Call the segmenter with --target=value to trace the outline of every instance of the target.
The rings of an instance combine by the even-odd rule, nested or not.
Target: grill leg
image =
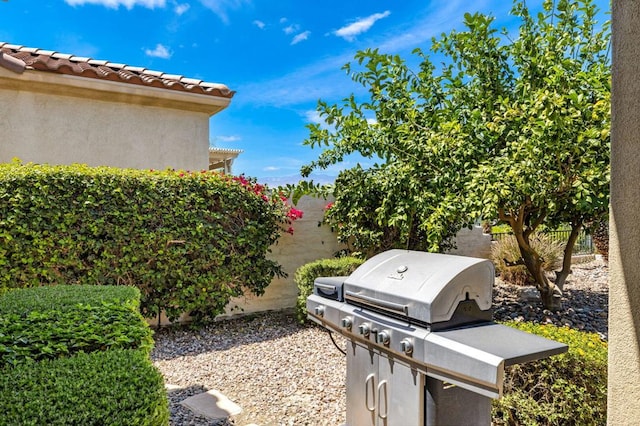
[[[426,409],[426,426],[447,426],[451,425],[460,426],[491,426],[491,400],[490,398],[456,386],[447,384],[439,380],[427,376]]]

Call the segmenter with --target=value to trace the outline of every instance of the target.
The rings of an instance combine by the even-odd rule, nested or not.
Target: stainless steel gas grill
[[[349,276],[317,278],[313,294],[306,299],[309,318],[330,330],[347,337],[347,426],[375,425],[396,426],[425,425],[490,425],[491,398],[498,398],[502,395],[504,367],[566,352],[566,345],[491,322],[492,293],[494,280],[494,265],[488,260],[458,256],[392,249],[368,260]]]

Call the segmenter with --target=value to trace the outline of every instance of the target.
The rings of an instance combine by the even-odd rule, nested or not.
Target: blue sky
[[[400,1],[382,0],[355,1],[348,0],[87,0],[28,1],[11,0],[1,3],[0,41],[117,62],[224,84],[237,92],[228,108],[211,118],[210,142],[213,146],[244,150],[234,164],[234,173],[256,177],[263,181],[289,180],[298,174],[301,166],[316,158],[320,151],[301,145],[309,133],[305,125],[317,119],[316,108],[318,99],[334,104],[360,88],[340,69],[361,49],[378,47],[382,52],[398,54],[409,60],[411,50],[418,46],[427,51],[431,37],[460,27],[465,12],[481,12],[493,14],[500,26],[510,27],[515,24],[509,14],[511,2],[500,0],[404,0]],[[609,10],[609,2],[599,0],[600,9]],[[528,4],[532,9],[541,2],[529,0]],[[329,175],[337,174],[338,168],[325,171]],[[347,162],[341,168],[354,165]]]

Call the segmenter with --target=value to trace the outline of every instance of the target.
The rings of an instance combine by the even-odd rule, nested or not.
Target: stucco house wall
[[[93,166],[106,165],[125,168],[146,168],[163,169],[168,168],[199,170],[208,169],[208,114],[156,107],[126,104],[114,106],[113,102],[56,95],[8,90],[0,90],[0,130],[3,142],[0,146],[0,162],[7,162],[16,157],[26,162],[57,164],[84,163]]]
[[[24,162],[55,164],[83,163],[92,166],[104,165],[127,168],[136,168],[205,170],[209,168],[209,118],[228,106],[234,93],[225,86],[130,66],[0,43],[0,162],[8,162],[17,157]]]
[[[640,95],[640,3],[636,0],[613,0],[612,5],[613,36],[612,61],[611,194],[610,202],[609,301],[608,403],[607,424],[611,426],[638,424],[640,417],[640,261],[640,229],[638,225],[638,210],[640,205]]]

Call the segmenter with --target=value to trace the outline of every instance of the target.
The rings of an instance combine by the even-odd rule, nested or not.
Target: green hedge
[[[149,355],[153,342],[150,329],[138,311],[140,291],[134,287],[116,286],[59,286],[13,289],[0,296],[0,414],[0,425],[167,425],[169,416],[168,401],[161,374],[151,363]]]
[[[65,286],[55,286],[12,290],[0,296],[0,368],[27,360],[53,359],[81,352],[88,352],[119,348],[139,349],[148,355],[152,349],[153,343],[151,330],[137,310],[139,291],[134,288],[123,287]],[[73,303],[73,297],[78,297],[79,303]],[[56,298],[61,302],[56,307]]]
[[[114,349],[108,351],[89,353],[80,353],[72,357],[35,362],[29,361],[18,366],[0,370],[0,425],[14,426],[29,425],[75,425],[80,426],[101,425],[168,425],[169,419],[168,402],[162,376],[142,351]]]
[[[148,171],[82,166],[52,166],[14,163],[0,165],[0,288],[28,287],[52,284],[68,284],[135,285],[142,291],[142,313],[150,318],[163,309],[172,320],[187,312],[196,320],[212,318],[221,313],[231,297],[240,296],[246,291],[261,295],[274,276],[283,276],[281,266],[266,257],[270,249],[290,222],[301,213],[289,207],[280,196],[249,179],[208,172]]]
[[[541,325],[510,322],[509,325],[525,331],[568,344],[569,348],[567,353],[539,361],[508,367],[506,372],[504,397],[493,403],[493,425],[566,425],[571,426],[602,425],[606,424],[607,360],[607,345],[594,333],[586,333],[550,325]]]
[[[296,307],[296,314],[299,321],[304,322],[307,316],[306,309],[306,298],[313,293],[313,285],[316,278],[320,277],[343,276],[349,275],[359,266],[365,261],[355,257],[340,257],[342,258],[322,259],[306,264],[298,268],[295,273],[294,280],[298,289],[298,295]]]
[[[115,304],[125,306],[134,311],[139,309],[141,293],[137,288],[128,286],[98,286],[82,285],[76,286],[61,285],[57,286],[50,286],[34,287],[17,291],[13,288],[0,296],[0,310],[3,314],[16,313],[25,313],[33,311],[64,310],[74,308],[79,305],[101,306],[105,304]]]

